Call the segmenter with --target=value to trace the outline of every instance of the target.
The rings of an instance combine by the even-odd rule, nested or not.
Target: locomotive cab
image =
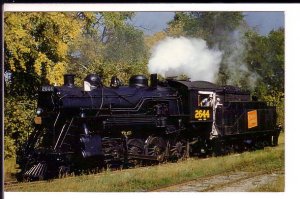
[[[208,91],[200,91],[196,92],[191,92],[191,97],[193,101],[197,102],[197,104],[193,102],[193,106],[191,106],[191,120],[193,120],[201,122],[212,122],[214,117],[214,108],[216,100],[216,95],[214,92]],[[197,98],[196,100],[194,99],[196,96],[197,94]]]

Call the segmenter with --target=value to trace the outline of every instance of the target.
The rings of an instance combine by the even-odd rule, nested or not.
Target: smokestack
[[[73,74],[65,74],[64,77],[64,86],[70,87],[74,87],[74,79],[75,75]]]
[[[150,87],[155,88],[157,87],[158,83],[157,74],[151,74],[150,78],[151,82],[151,83]]]

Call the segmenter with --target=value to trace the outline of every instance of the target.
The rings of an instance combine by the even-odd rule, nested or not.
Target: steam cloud
[[[224,58],[223,63],[228,66],[227,67],[228,72],[230,75],[227,81],[227,84],[231,85],[242,86],[246,86],[241,84],[243,82],[247,82],[247,89],[254,90],[256,83],[257,80],[259,76],[256,72],[250,71],[249,71],[247,63],[246,64],[244,60],[245,54],[247,51],[246,46],[247,40],[244,39],[243,36],[247,30],[242,29],[244,28],[239,28],[239,30],[234,32],[233,33],[230,38],[230,40],[226,46],[228,51],[228,55],[223,57]]]
[[[152,50],[152,54],[148,64],[148,68],[150,73],[158,73],[164,77],[173,76],[185,75],[189,77],[193,81],[198,80],[202,80],[214,82],[214,80],[219,70],[220,65],[222,58],[222,53],[218,50],[214,50],[208,49],[205,41],[201,39],[180,37],[176,38],[167,37],[167,38],[157,44]]]

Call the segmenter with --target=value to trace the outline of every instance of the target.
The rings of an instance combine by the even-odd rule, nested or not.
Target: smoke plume
[[[192,81],[198,80],[202,80],[214,82],[219,69],[222,58],[222,53],[218,50],[213,50],[208,48],[205,41],[201,39],[195,38],[187,38],[183,37],[175,38],[167,37],[167,38],[158,43],[152,50],[152,54],[148,64],[148,68],[150,73],[158,73],[164,77],[184,75],[188,76]]]
[[[239,30],[235,31],[231,36],[226,46],[226,48],[228,55],[223,57],[223,63],[227,66],[228,74],[231,74],[230,75],[227,81],[227,84],[242,87],[249,89],[254,90],[258,76],[258,74],[252,71],[249,71],[249,67],[248,67],[247,63],[245,63],[244,59],[247,52],[246,46],[247,40],[246,41],[243,37],[246,31],[242,28],[239,28]]]

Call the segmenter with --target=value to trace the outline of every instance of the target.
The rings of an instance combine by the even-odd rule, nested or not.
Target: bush
[[[26,139],[29,133],[33,131],[33,120],[35,113],[36,104],[36,100],[27,98],[27,97],[20,96],[15,98],[11,97],[4,98],[4,150],[5,158],[14,157],[16,148],[25,142]]]
[[[10,137],[5,135],[4,138],[4,155],[5,159],[15,157],[16,145],[14,140]]]

